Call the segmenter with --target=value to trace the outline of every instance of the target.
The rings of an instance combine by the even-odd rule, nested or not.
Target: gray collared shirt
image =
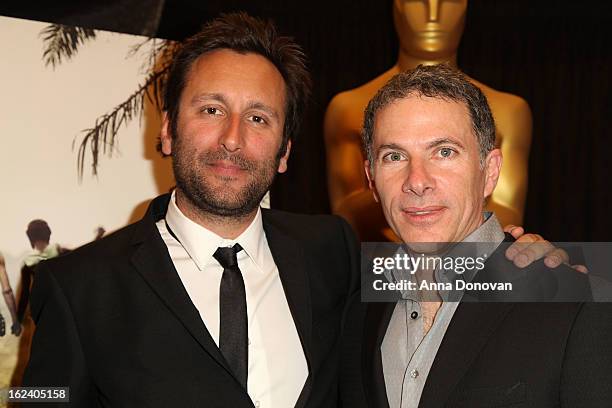
[[[418,407],[423,389],[428,375],[443,338],[459,303],[444,301],[438,311],[434,322],[430,330],[424,335],[424,324],[418,295],[414,292],[402,291],[402,299],[396,305],[384,338],[381,347],[383,371],[388,401],[391,408],[414,408]],[[485,220],[481,226],[466,238],[462,242],[477,242],[475,256],[491,254],[504,239],[504,233],[495,215],[491,213],[484,213]],[[435,271],[436,281],[442,282],[447,281],[448,277],[443,271]],[[389,280],[393,281],[403,277],[397,276],[397,270],[385,274]],[[471,281],[476,273],[462,277],[467,281]],[[442,299],[446,297],[441,293]]]

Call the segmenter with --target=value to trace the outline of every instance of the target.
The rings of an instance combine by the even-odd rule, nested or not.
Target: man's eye
[[[218,108],[212,107],[207,107],[202,111],[210,115],[220,115],[221,113],[221,112]]]
[[[453,149],[449,148],[441,148],[439,151],[440,156],[444,158],[446,158],[450,157],[455,153]]]
[[[263,124],[267,123],[265,119],[263,117],[255,115],[254,115],[250,117],[251,121],[252,121],[256,123]]]
[[[396,152],[390,152],[386,157],[388,161],[399,161],[402,159],[402,155],[400,153]]]

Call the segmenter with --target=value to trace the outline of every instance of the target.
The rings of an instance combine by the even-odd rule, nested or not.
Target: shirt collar
[[[479,257],[487,259],[505,239],[505,235],[501,226],[494,213],[490,212],[483,212],[483,218],[484,222],[474,231],[461,241],[463,243],[471,243],[467,246],[457,245],[450,250],[448,255],[455,257],[467,255],[475,259]],[[436,279],[440,282],[451,282],[459,277],[454,271],[448,271],[436,270]],[[477,269],[466,270],[460,278],[466,282],[471,282],[474,278],[478,271]]]
[[[468,247],[472,258],[481,257],[488,258],[506,238],[501,225],[493,212],[483,212],[483,223],[474,231],[460,242],[474,243]],[[385,271],[385,275],[388,281],[393,282],[399,282],[403,280],[411,281],[416,283],[416,277],[406,271],[393,269]],[[452,271],[435,270],[436,282],[451,282],[459,276]],[[402,298],[417,301],[419,300],[418,291],[406,290],[400,290]],[[468,270],[462,275],[462,279],[468,282],[472,281],[478,270]],[[458,251],[465,251],[465,247],[459,245],[451,249],[445,256],[459,256]],[[396,252],[396,254],[404,255],[406,253],[401,245]],[[443,291],[440,293],[443,299],[447,300],[448,294]]]
[[[35,265],[39,263],[39,262],[43,260],[47,260],[59,256],[59,249],[60,249],[58,244],[48,244],[46,248],[41,251],[37,249],[33,249],[32,253],[25,258],[24,263],[30,267]]]
[[[494,213],[490,212],[484,212],[483,215],[484,223],[464,239],[462,242],[470,242],[485,243],[489,244],[487,248],[484,249],[491,253],[505,240],[505,235],[499,222]]]
[[[214,262],[213,255],[218,247],[227,247],[239,243],[244,250],[237,254],[239,260],[248,255],[260,271],[264,270],[266,255],[265,250],[266,240],[262,220],[261,209],[258,208],[256,215],[251,223],[237,238],[232,240],[226,239],[218,235],[193,221],[183,214],[176,204],[175,190],[171,196],[165,218],[168,226],[172,233],[195,263],[200,271],[207,265]]]

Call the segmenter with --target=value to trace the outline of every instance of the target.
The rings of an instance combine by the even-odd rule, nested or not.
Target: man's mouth
[[[213,172],[225,176],[234,176],[239,174],[247,170],[243,166],[239,165],[228,160],[218,160],[207,163],[207,165],[211,168]]]
[[[224,170],[240,172],[243,171],[253,171],[256,167],[256,163],[249,160],[239,153],[232,154],[221,150],[217,150],[204,153],[200,158],[202,163],[214,170],[218,170],[222,171]]]
[[[216,161],[209,163],[210,166],[222,168],[233,169],[237,169],[244,170],[243,166],[241,166],[230,161],[220,160],[222,161]]]
[[[444,211],[447,207],[439,206],[427,206],[425,207],[407,207],[402,209],[402,210],[409,220],[416,222],[432,222],[436,220]]]
[[[426,207],[408,207],[403,209],[404,212],[418,214],[432,213],[433,212],[439,211],[445,208],[446,207],[440,206],[428,206]]]

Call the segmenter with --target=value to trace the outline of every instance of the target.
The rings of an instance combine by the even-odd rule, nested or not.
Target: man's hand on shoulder
[[[514,263],[518,268],[523,268],[544,257],[544,262],[547,267],[551,268],[555,268],[564,263],[569,265],[569,256],[566,251],[555,246],[538,234],[525,233],[523,227],[512,225],[508,225],[504,227],[504,231],[511,234],[516,240],[506,251],[506,257]],[[588,269],[583,265],[570,265],[575,270],[582,273],[588,273]]]

